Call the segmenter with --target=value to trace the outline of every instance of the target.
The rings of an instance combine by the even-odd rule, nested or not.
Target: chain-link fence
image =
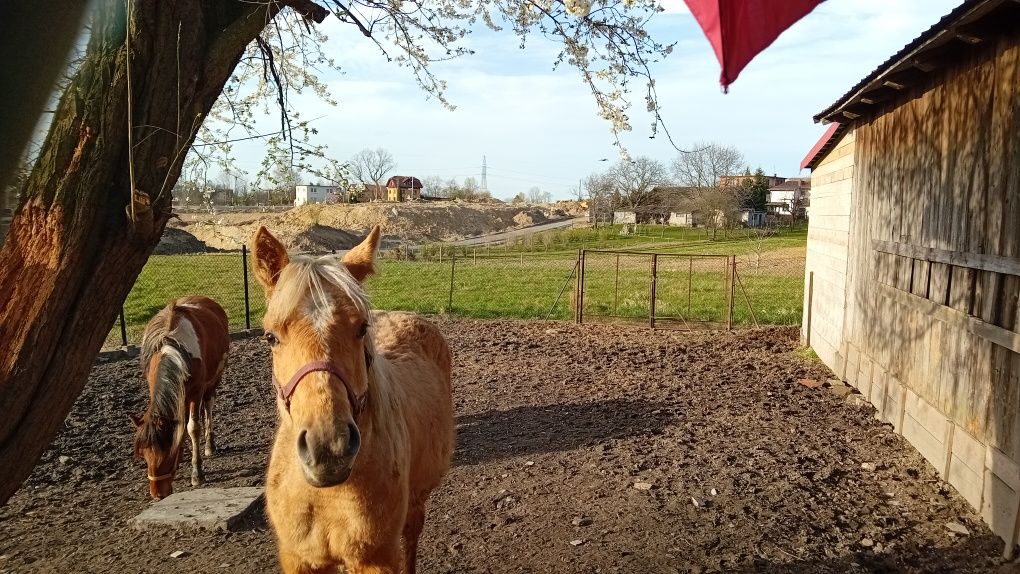
[[[572,299],[577,301],[577,321],[642,321],[653,327],[667,327],[687,329],[729,328],[735,325],[796,324],[800,322],[803,305],[804,257],[776,259],[764,254],[749,256],[664,253],[625,251],[585,250],[580,255],[580,278]]]
[[[377,261],[378,273],[365,283],[374,308],[434,314],[449,313],[478,318],[506,317],[528,319],[641,321],[658,327],[697,328],[724,328],[731,325],[799,324],[803,297],[804,258],[770,259],[767,253],[759,257],[613,251],[507,252],[464,246],[447,246],[443,249],[388,250]],[[154,256],[147,263],[124,304],[121,318],[106,340],[106,347],[139,343],[146,322],[172,299],[188,295],[207,295],[221,304],[226,310],[232,331],[260,326],[266,308],[262,288],[251,274],[250,254],[245,250],[237,252]]]

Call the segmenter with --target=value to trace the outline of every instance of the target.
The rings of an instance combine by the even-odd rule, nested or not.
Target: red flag
[[[759,53],[772,43],[781,33],[820,4],[824,0],[684,0],[710,41],[722,68],[720,80],[725,92],[735,80],[744,67]]]

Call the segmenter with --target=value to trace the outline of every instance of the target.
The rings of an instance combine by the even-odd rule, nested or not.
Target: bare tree
[[[746,166],[743,156],[736,148],[714,143],[697,142],[690,147],[693,151],[679,154],[672,163],[673,180],[680,186],[699,188],[715,187],[719,185],[721,176],[737,174],[745,170]]]
[[[656,202],[653,191],[655,187],[665,184],[668,180],[667,168],[659,161],[643,155],[632,160],[622,159],[605,175],[611,180],[613,188],[619,199],[619,206],[633,208],[652,204]]]
[[[604,173],[590,175],[583,180],[583,188],[588,201],[589,221],[597,227],[599,223],[610,223],[613,209],[614,183],[611,177]]]
[[[423,192],[424,193],[433,197],[445,197],[444,190],[444,182],[441,176],[432,175],[427,177],[422,180]]]
[[[374,150],[365,148],[350,159],[350,171],[353,178],[362,183],[369,184],[381,185],[386,181],[386,177],[396,166],[396,161],[390,152],[382,148],[378,148]]]
[[[528,191],[527,198],[528,203],[536,204],[549,203],[551,200],[551,194],[542,190],[537,186],[534,186]]]
[[[677,184],[683,188],[687,197],[686,204],[697,220],[709,230],[712,238],[716,238],[718,230],[731,227],[739,223],[741,209],[745,200],[746,187],[736,186],[724,187],[720,185],[721,176],[737,174],[747,170],[742,154],[735,148],[714,143],[698,142],[691,147],[693,151],[679,154],[672,164],[673,177]]]

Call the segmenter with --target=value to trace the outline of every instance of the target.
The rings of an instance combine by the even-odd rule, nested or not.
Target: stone
[[[970,530],[963,525],[956,522],[949,522],[944,526],[951,532],[961,535],[970,535]]]
[[[862,471],[863,470],[869,472],[875,472],[876,470],[876,466],[874,463],[866,462],[861,464]]]
[[[576,540],[571,540],[570,543],[573,546],[579,546],[583,544],[584,544],[584,540],[580,539],[574,539]]]
[[[585,517],[575,517],[572,521],[572,525],[579,527],[587,526],[592,524],[592,519]]]
[[[58,459],[59,463],[62,465],[68,464],[71,460],[69,456],[64,455],[60,455]]]
[[[805,379],[799,379],[797,382],[803,386],[811,389],[815,389],[822,386],[822,383],[814,379],[807,378]]]
[[[186,554],[189,554],[185,551],[177,550],[179,551],[172,552],[170,555],[171,558],[180,558],[188,555]]]
[[[852,407],[859,408],[866,408],[872,405],[869,402],[862,394],[856,393],[852,393],[847,395],[845,399],[846,404]]]
[[[234,531],[243,527],[249,518],[257,514],[264,505],[262,488],[250,487],[239,487],[235,488],[207,488],[177,492],[161,500],[152,503],[147,509],[131,520],[131,525],[139,530],[150,530],[160,528],[201,528],[213,530]]]
[[[839,385],[834,385],[829,388],[829,392],[833,394],[839,398],[843,399],[850,395],[853,391],[852,388],[844,384],[840,383]]]
[[[651,490],[653,486],[651,483],[645,482],[636,482],[632,485],[635,489],[645,491]]]
[[[868,548],[874,546],[874,541],[868,538],[865,538],[860,541],[860,545],[863,547]]]
[[[713,497],[718,495],[718,493],[717,489],[713,488],[712,488],[710,492],[711,496],[713,496]]]

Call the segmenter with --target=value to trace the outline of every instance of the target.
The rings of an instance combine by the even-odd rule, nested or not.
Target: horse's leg
[[[425,502],[424,501],[409,507],[403,531],[404,547],[404,572],[407,574],[415,574],[418,544],[425,520]]]
[[[214,455],[215,451],[215,446],[212,426],[212,407],[214,396],[215,395],[211,394],[205,398],[203,403],[204,419],[204,430],[205,446],[204,453],[206,457],[210,457]]]
[[[188,405],[189,413],[187,427],[192,446],[192,472],[191,481],[192,485],[196,487],[201,486],[204,482],[204,474],[202,470],[202,463],[200,454],[199,429],[199,424],[200,416],[198,405],[193,402]]]

